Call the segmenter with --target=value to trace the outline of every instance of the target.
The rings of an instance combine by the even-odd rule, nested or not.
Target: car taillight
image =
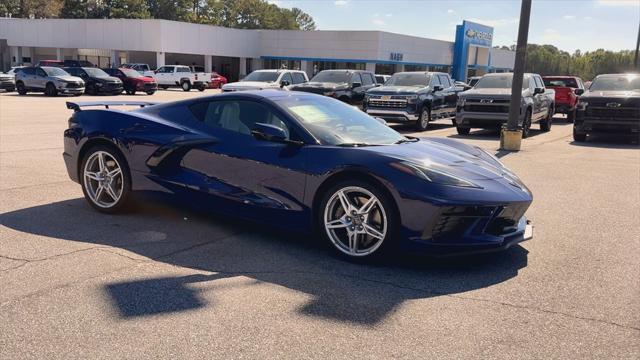
[[[195,74],[195,80],[198,80],[198,74]]]

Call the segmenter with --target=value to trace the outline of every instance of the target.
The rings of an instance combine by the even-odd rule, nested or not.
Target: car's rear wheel
[[[392,247],[393,239],[396,227],[397,216],[393,202],[382,190],[368,182],[353,180],[338,183],[330,188],[326,193],[321,203],[318,214],[322,235],[340,255],[353,259],[372,258],[389,251]]]
[[[164,90],[168,89],[168,86],[164,85],[163,85],[159,86],[159,87]]]
[[[522,129],[522,138],[526,138],[530,135],[531,121],[531,112],[527,111],[523,120]]]
[[[146,94],[148,95],[152,95],[156,92],[154,91],[147,91]]]
[[[45,89],[45,95],[48,96],[54,97],[57,96],[58,92],[53,83],[47,83]]]
[[[187,81],[183,81],[181,85],[183,91],[187,92],[191,90],[191,83]]]
[[[429,108],[425,106],[422,110],[420,114],[419,118],[417,122],[416,127],[418,131],[423,131],[427,130],[428,127],[431,120],[431,113]]]
[[[201,85],[198,89],[198,91],[202,92],[205,91],[206,87],[205,85]]]
[[[21,81],[20,81],[16,83],[16,88],[19,95],[25,95],[27,94],[27,90],[23,82]]]
[[[552,125],[553,117],[553,113],[554,115],[553,109],[550,109],[548,113],[547,118],[541,121],[540,122],[540,128],[543,132],[547,132],[550,131]]]
[[[126,90],[127,95],[135,95],[136,91],[135,89],[130,89]]]
[[[82,188],[85,198],[89,203],[93,207],[99,211],[107,213],[113,213],[117,212],[123,208],[127,202],[131,191],[131,180],[129,171],[125,160],[119,153],[109,146],[95,146],[86,153],[82,161],[80,179]]]

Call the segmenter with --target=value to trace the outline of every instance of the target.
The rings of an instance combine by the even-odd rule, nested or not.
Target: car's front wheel
[[[131,180],[129,171],[125,159],[116,151],[112,148],[107,146],[95,146],[86,153],[83,159],[81,167],[81,184],[84,195],[89,204],[99,211],[107,213],[115,213],[122,209],[126,204],[131,192]]]
[[[392,248],[393,240],[397,218],[393,204],[393,200],[376,186],[366,182],[353,180],[339,183],[331,187],[326,193],[323,199],[318,213],[320,226],[323,236],[339,254],[353,259],[372,258],[384,253]]]
[[[47,83],[47,84],[45,88],[45,95],[48,96],[54,97],[57,96],[58,92],[53,83]]]
[[[19,81],[18,83],[17,81],[16,88],[19,95],[25,95],[27,94],[27,90],[26,87],[22,81]]]
[[[416,127],[418,131],[426,131],[429,126],[429,124],[431,120],[431,116],[430,109],[427,107],[423,107],[418,120],[417,125]]]
[[[573,137],[575,142],[585,142],[587,139],[587,134],[585,133],[581,133],[576,130],[575,126],[574,125],[573,132]]]

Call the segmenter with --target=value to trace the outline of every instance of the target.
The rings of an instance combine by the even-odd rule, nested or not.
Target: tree
[[[301,9],[293,7],[291,10],[295,20],[298,26],[301,30],[309,31],[316,30],[316,26],[314,21],[312,17],[308,14],[304,12]]]

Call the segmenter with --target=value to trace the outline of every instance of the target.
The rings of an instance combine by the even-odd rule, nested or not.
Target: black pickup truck
[[[333,97],[349,104],[358,105],[362,103],[366,91],[377,86],[374,74],[368,71],[356,70],[323,70],[318,73],[308,82],[296,85],[289,86],[287,90],[307,92]]]
[[[634,135],[637,141],[640,136],[640,74],[606,74],[597,76],[593,81],[588,91],[580,96],[577,106],[576,116],[573,129],[573,137],[576,142],[586,141],[589,133],[610,133]]]
[[[456,88],[454,82],[447,73],[433,72],[400,72],[395,74],[382,86],[367,91],[363,105],[363,109],[372,116],[382,118],[388,122],[415,123],[418,130],[426,130],[432,120],[443,118],[450,118],[455,116],[457,94],[461,89]]]

